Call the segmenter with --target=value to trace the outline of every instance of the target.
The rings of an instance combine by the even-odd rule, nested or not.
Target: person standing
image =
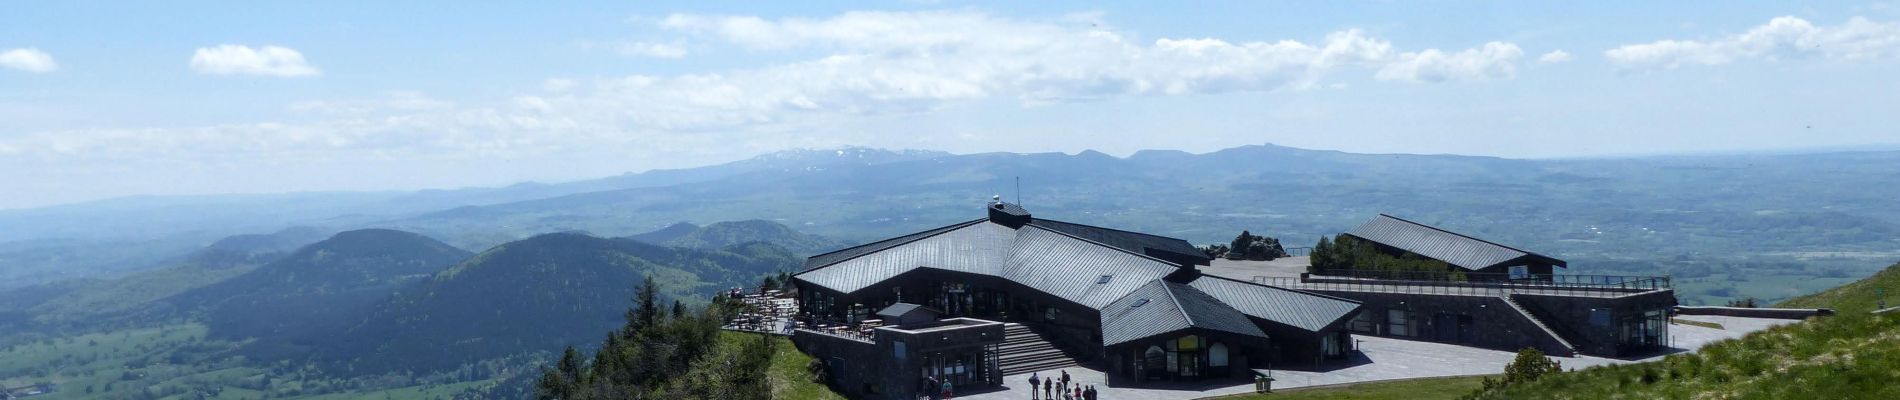
[[[1032,375],[1028,378],[1030,390],[1030,394],[1032,395],[1032,400],[1039,400],[1038,391],[1040,384],[1040,380],[1038,374],[1032,372]]]
[[[1053,385],[1055,381],[1054,377],[1049,379],[1045,379],[1043,383],[1043,387],[1045,399],[1054,400],[1053,391]]]

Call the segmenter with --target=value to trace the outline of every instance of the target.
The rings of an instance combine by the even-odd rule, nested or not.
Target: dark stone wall
[[[890,361],[878,354],[878,345],[801,330],[797,330],[792,337],[793,343],[800,351],[811,355],[826,365],[826,371],[830,376],[830,385],[834,390],[853,398],[875,398],[868,390],[870,385],[879,385],[885,395],[890,393],[889,386],[893,382],[886,382],[887,375],[894,376],[899,375],[881,373],[886,366],[880,364]],[[902,393],[911,393],[915,387],[904,387]]]
[[[1754,308],[1726,307],[1698,306],[1679,306],[1674,308],[1678,315],[1709,315],[1756,318],[1795,319],[1805,319],[1811,317],[1833,315],[1833,309]]]
[[[1585,354],[1619,356],[1636,349],[1624,349],[1617,341],[1616,322],[1642,316],[1646,311],[1671,309],[1678,303],[1672,290],[1612,298],[1575,297],[1526,294],[1513,294],[1513,299],[1535,314]],[[1591,314],[1596,310],[1608,310],[1610,324],[1606,326],[1591,324]]]
[[[1319,293],[1363,302],[1362,314],[1373,317],[1377,330],[1371,335],[1460,344],[1509,351],[1532,347],[1553,355],[1572,355],[1571,351],[1565,348],[1556,339],[1545,333],[1498,297],[1313,290]],[[1389,310],[1411,310],[1414,317],[1409,325],[1414,335],[1404,336],[1391,334],[1387,323]],[[1460,316],[1466,317],[1468,324],[1462,324]],[[1311,345],[1317,351],[1319,345],[1316,341]]]
[[[852,398],[875,399],[912,399],[921,387],[921,375],[925,369],[924,356],[933,352],[975,351],[1003,342],[1004,332],[1002,324],[995,324],[922,332],[906,332],[889,329],[878,329],[875,342],[870,343],[802,330],[795,331],[792,340],[799,350],[825,362],[833,389]],[[981,374],[1000,375],[993,364],[972,366]]]

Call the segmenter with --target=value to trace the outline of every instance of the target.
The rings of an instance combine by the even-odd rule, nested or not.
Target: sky
[[[584,179],[652,169],[702,166],[788,149],[856,146],[973,152],[1103,152],[1122,156],[1144,148],[1207,151],[1259,143],[1342,151],[1554,158],[1888,146],[1900,140],[1900,2],[1607,2],[1584,5],[1522,2],[1258,2],[1175,4],[1168,2],[518,2],[121,2],[28,0],[0,4],[0,136],[0,209],[34,207],[124,196],[446,188]]]

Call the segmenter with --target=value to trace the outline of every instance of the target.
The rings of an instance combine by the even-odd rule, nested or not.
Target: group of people
[[[1028,380],[1032,400],[1095,400],[1099,399],[1097,391],[1093,385],[1084,386],[1072,381],[1066,370],[1060,370],[1060,377],[1041,378],[1038,373],[1032,373]]]

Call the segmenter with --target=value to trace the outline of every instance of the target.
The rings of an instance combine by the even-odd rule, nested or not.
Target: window
[[[1104,284],[1108,283],[1112,279],[1112,275],[1101,275],[1098,279],[1096,283],[1099,284]]]
[[[1228,347],[1223,343],[1217,343],[1210,345],[1208,353],[1208,363],[1210,367],[1227,367],[1229,363]]]
[[[1387,322],[1388,334],[1398,336],[1413,336],[1414,334],[1410,328],[1412,317],[1411,312],[1406,310],[1388,310],[1388,318]]]
[[[1144,298],[1136,301],[1129,307],[1133,308],[1137,308],[1149,303],[1151,300]]]

